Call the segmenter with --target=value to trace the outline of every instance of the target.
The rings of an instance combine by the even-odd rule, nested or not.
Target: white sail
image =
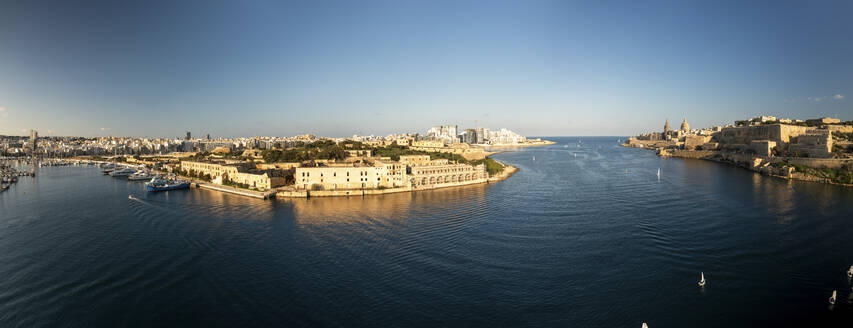
[[[660,167],[657,172],[657,177],[660,178],[660,173],[661,175]]]
[[[853,265],[851,265],[851,266],[847,273],[849,277],[850,276],[853,277]]]
[[[640,328],[648,328],[648,325],[644,322],[643,324],[642,322],[642,327]]]

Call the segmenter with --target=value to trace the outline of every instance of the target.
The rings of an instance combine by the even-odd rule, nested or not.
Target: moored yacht
[[[135,173],[128,176],[128,180],[132,181],[136,181],[151,180],[154,176],[148,172],[146,171],[139,171]]]
[[[113,177],[127,177],[131,175],[136,173],[136,170],[128,168],[124,168],[126,169],[121,169],[110,172],[109,175]]]

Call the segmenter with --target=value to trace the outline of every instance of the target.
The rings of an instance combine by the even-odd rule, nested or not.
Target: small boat
[[[659,181],[660,178],[660,173],[661,175],[660,169],[660,167],[657,172],[657,177]]]
[[[133,200],[134,198],[130,193],[128,196],[128,200],[129,199]]]
[[[574,158],[578,157],[576,155],[578,154],[574,153],[573,154]]]
[[[831,297],[829,299],[829,303],[831,304],[835,304],[836,298],[836,290],[833,290]]]
[[[176,179],[165,179],[156,177],[151,179],[151,181],[145,183],[146,190],[150,192],[161,191],[175,190],[182,189],[186,189],[190,187],[190,183],[188,181]]]
[[[536,159],[534,155],[532,159],[534,162]]]
[[[853,277],[853,265],[851,265],[851,266],[847,272],[848,277]]]
[[[703,271],[701,274],[700,272],[701,277],[700,281],[698,283],[699,286],[703,288],[706,283],[706,282]]]

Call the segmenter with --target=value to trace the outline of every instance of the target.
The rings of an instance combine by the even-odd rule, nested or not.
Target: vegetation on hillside
[[[853,170],[849,167],[843,167],[839,169],[825,168],[816,168],[792,163],[789,165],[794,167],[796,171],[813,176],[823,178],[836,183],[853,184]]]

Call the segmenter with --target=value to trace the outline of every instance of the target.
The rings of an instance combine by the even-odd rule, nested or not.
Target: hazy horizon
[[[431,126],[449,124],[509,129],[526,136],[625,136],[662,129],[665,118],[676,128],[685,116],[692,127],[708,127],[759,115],[807,119],[827,116],[853,120],[849,98],[853,92],[852,2],[676,2],[658,2],[472,1],[395,2],[391,1],[299,3],[257,1],[213,4],[205,1],[120,3],[44,1],[0,3],[0,128],[2,135],[25,135],[34,128],[42,135],[178,137],[188,130],[195,136],[287,136],[307,133],[334,137],[426,131]]]

